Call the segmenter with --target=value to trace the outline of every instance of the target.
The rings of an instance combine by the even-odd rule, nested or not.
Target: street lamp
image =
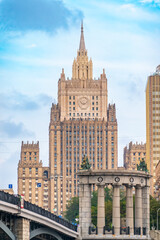
[[[158,213],[160,209],[160,207],[157,211],[157,231],[158,229]]]

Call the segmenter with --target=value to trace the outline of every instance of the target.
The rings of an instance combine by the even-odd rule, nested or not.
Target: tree
[[[90,164],[87,156],[86,158],[84,154],[83,160],[82,158],[81,170],[87,170],[91,168],[91,164]]]
[[[145,162],[144,158],[141,159],[143,160],[140,160],[139,166],[137,163],[137,170],[142,171],[148,172],[147,165]]]
[[[73,197],[68,203],[67,207],[66,205],[66,209],[65,216],[64,217],[70,221],[74,223],[75,223],[79,222],[76,220],[79,219],[79,197]]]
[[[76,219],[79,219],[79,198],[77,197],[73,197],[69,202],[66,209],[65,218],[75,223],[77,222]],[[112,226],[112,190],[108,188],[105,188],[105,223],[106,227],[111,228]],[[150,224],[151,228],[153,227],[157,228],[157,211],[160,207],[160,201],[158,201],[151,196],[150,197]],[[92,193],[91,206],[91,210],[92,222],[96,227],[97,223],[97,190]],[[126,198],[124,190],[121,190],[120,195],[120,202],[121,218],[126,218]],[[135,197],[133,194],[133,210],[135,213]],[[160,211],[159,213],[159,230],[160,228]],[[135,218],[134,221],[135,223]]]
[[[151,228],[153,227],[157,228],[157,210],[160,208],[160,201],[158,201],[151,196],[150,197],[150,224]],[[158,223],[159,223],[158,229],[160,229],[160,215],[158,218],[159,219]]]

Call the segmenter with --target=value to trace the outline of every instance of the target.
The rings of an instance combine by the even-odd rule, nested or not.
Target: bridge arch
[[[31,239],[37,236],[37,235],[44,234],[48,234],[54,237],[58,240],[63,240],[61,236],[59,234],[52,230],[48,228],[40,228],[36,229],[32,231],[31,231],[30,235],[30,239]]]
[[[12,240],[16,240],[16,237],[15,236],[9,228],[1,221],[0,222],[0,227]]]

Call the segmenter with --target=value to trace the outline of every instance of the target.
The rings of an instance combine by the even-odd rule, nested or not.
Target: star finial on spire
[[[81,32],[80,41],[79,50],[85,50],[85,43],[84,39],[83,26],[83,21],[82,19],[81,26]]]

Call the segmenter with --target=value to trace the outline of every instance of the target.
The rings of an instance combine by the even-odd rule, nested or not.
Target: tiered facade
[[[123,154],[124,160],[123,158],[124,162],[124,165],[125,169],[130,170],[137,170],[137,164],[139,164],[143,157],[144,161],[146,158],[146,144],[140,143],[142,144],[138,144],[136,141],[136,144],[133,144],[131,141],[129,144],[129,148],[127,148],[127,145],[124,149],[124,156]]]
[[[31,145],[28,141],[26,144],[22,142],[21,149],[21,158],[18,165],[18,194],[23,195],[24,195],[25,200],[44,208],[48,211],[48,199],[49,173],[49,168],[47,167],[43,167],[42,165],[42,161],[39,161],[39,142],[36,143],[32,142]]]
[[[77,172],[80,168],[82,158],[87,155],[93,169],[117,169],[117,128],[116,109],[115,105],[108,104],[107,78],[104,70],[99,79],[95,80],[93,78],[92,59],[88,60],[87,51],[85,47],[83,28],[82,24],[81,31],[80,45],[77,53],[77,57],[73,62],[71,79],[66,79],[63,68],[58,84],[58,104],[52,104],[51,110],[49,130],[49,168],[45,168],[48,173],[48,177],[44,179],[44,169],[39,161],[39,145],[33,144],[22,144],[21,153],[21,159],[18,168],[18,192],[25,195],[25,199],[46,208],[59,215],[63,213],[66,209],[66,204],[73,196],[77,196],[79,192]],[[41,183],[41,187],[37,188],[37,183]],[[46,190],[48,198],[44,198]],[[44,200],[48,201],[45,206]]]
[[[87,155],[92,166],[92,169],[106,169],[117,168],[117,127],[116,110],[115,105],[108,105],[107,80],[104,69],[99,79],[93,80],[92,60],[88,60],[87,51],[85,47],[83,29],[82,25],[81,30],[80,46],[77,54],[77,58],[73,60],[72,73],[72,79],[66,79],[63,68],[58,84],[58,103],[52,105],[51,112],[51,116],[49,130],[49,164],[51,180],[50,181],[50,201],[50,210],[59,214],[65,211],[67,202],[74,196],[79,195],[78,178],[76,174],[80,167],[83,156]]]

